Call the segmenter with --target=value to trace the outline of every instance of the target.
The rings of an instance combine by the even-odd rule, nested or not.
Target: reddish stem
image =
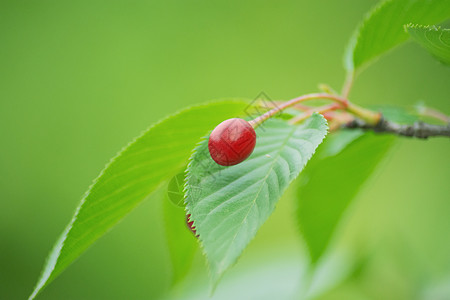
[[[327,105],[311,109],[303,114],[295,117],[293,118],[289,121],[291,124],[295,124],[300,122],[306,119],[312,115],[315,112],[322,114],[327,112],[336,110],[342,108],[342,105],[339,103],[335,103]]]
[[[274,101],[270,103],[265,103],[265,105],[260,107],[271,109],[274,108],[275,108],[284,103],[286,102],[284,101]],[[302,111],[307,111],[311,109],[313,107],[306,105],[300,104],[296,104],[291,107],[293,108]]]
[[[431,108],[425,107],[427,108],[424,108],[418,113],[422,115],[422,116],[426,116],[431,117],[437,120],[441,121],[445,123],[450,123],[450,116],[448,116],[445,114],[437,110]]]
[[[339,103],[342,108],[348,108],[348,100],[344,98],[335,95],[323,93],[314,93],[305,95],[295,98],[283,103],[277,107],[250,121],[249,120],[250,125],[255,128],[265,121],[279,112],[287,108],[302,102],[317,99],[327,99]]]

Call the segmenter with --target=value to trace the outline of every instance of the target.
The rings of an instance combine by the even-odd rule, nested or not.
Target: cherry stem
[[[300,104],[296,104],[292,106],[292,108],[303,112],[308,111],[313,108],[313,107],[306,105]],[[281,104],[285,103],[285,101],[275,101],[269,104],[266,103],[264,106],[264,108],[270,108],[270,109],[278,107]]]
[[[333,103],[333,104],[326,105],[319,107],[310,109],[303,114],[295,117],[290,120],[289,121],[290,124],[296,124],[306,119],[316,112],[322,114],[329,111],[333,111],[342,108],[341,104],[337,103]]]
[[[262,115],[248,122],[255,128],[271,117],[278,113],[287,108],[295,105],[302,102],[311,100],[320,99],[326,99],[334,101],[341,104],[344,108],[348,106],[348,100],[335,95],[328,94],[324,93],[311,93],[313,94],[308,94],[295,98],[283,103],[276,107],[268,111]]]
[[[427,107],[423,107],[419,112],[420,115],[430,117],[440,121],[444,123],[450,123],[450,116],[448,116],[445,114],[435,109]]]
[[[307,101],[320,99],[324,99],[333,101],[339,104],[339,108],[346,110],[352,113],[360,118],[367,123],[371,125],[376,125],[382,117],[380,113],[371,111],[351,103],[345,98],[337,95],[325,93],[313,93],[301,96],[282,103],[278,106],[268,111],[262,115],[250,121],[249,122],[252,127],[255,128],[271,117],[287,108],[295,105],[302,102]],[[320,108],[324,110],[324,107]]]

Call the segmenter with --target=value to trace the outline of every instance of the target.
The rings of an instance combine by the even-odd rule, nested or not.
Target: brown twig
[[[443,136],[450,137],[450,123],[444,126],[440,125],[435,125],[426,123],[419,121],[411,125],[404,125],[400,124],[381,118],[379,122],[375,125],[370,125],[360,119],[356,119],[345,125],[344,127],[349,128],[359,128],[367,130],[372,130],[379,133],[389,133],[401,136],[411,137],[415,137],[421,139],[426,139],[430,137]]]

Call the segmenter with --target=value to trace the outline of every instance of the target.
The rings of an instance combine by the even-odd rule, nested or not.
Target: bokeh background
[[[1,0],[0,8],[0,300],[24,299],[30,294],[51,247],[70,219],[83,193],[111,157],[141,131],[161,118],[191,104],[232,96],[253,98],[263,91],[273,99],[286,99],[317,90],[317,83],[327,83],[339,89],[344,79],[342,56],[348,39],[361,18],[376,2],[372,0],[246,1],[99,1],[19,1]],[[319,299],[445,299],[450,296],[450,144],[448,139],[437,138],[426,141],[402,139],[367,184],[347,213],[336,237],[331,254],[350,249],[360,257],[356,270],[343,280],[326,279],[316,294]],[[170,273],[159,204],[147,201],[92,247],[45,290],[37,299],[156,299],[168,294]],[[216,291],[215,299],[264,299],[253,295],[258,290],[267,297],[300,288],[305,248],[293,222],[293,194],[288,191],[275,212]],[[382,104],[411,105],[421,101],[450,114],[450,69],[439,64],[416,44],[408,43],[385,56],[361,74],[355,84],[350,99],[362,105]],[[204,263],[199,255],[188,281],[171,297],[200,299],[208,294]],[[344,257],[323,273],[330,275],[342,273],[346,266]]]

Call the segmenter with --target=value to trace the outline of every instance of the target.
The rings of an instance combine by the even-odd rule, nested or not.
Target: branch
[[[330,119],[336,120],[330,130],[335,130],[341,127],[350,128],[359,128],[367,130],[371,130],[381,133],[389,133],[401,136],[414,137],[422,139],[437,136],[443,136],[450,137],[450,122],[446,125],[435,125],[426,123],[419,121],[411,125],[403,125],[384,119],[381,113],[367,109],[350,102],[346,97],[342,97],[334,94],[322,93],[311,93],[295,98],[285,102],[279,102],[270,110],[250,121],[249,124],[254,128],[258,127],[261,123],[287,108],[301,106],[297,107],[305,113],[290,120],[290,124],[295,124],[310,116],[315,111],[322,113],[327,113],[331,111],[342,109],[344,113],[348,114],[355,119],[351,120],[344,114],[344,118],[337,120],[335,116]],[[316,99],[325,99],[333,101],[333,104],[308,109],[308,107],[300,104],[303,102]],[[450,118],[439,112],[434,111],[431,115],[436,118],[442,120],[450,120]],[[347,94],[350,89],[353,77],[349,76],[345,85],[343,95]],[[321,89],[329,90],[326,86]]]
[[[367,130],[373,130],[374,132],[385,133],[390,133],[395,134],[400,136],[415,137],[421,139],[426,139],[430,137],[443,136],[450,137],[450,123],[445,126],[439,125],[435,125],[426,123],[419,121],[411,125],[403,125],[381,118],[379,122],[375,125],[370,125],[359,119],[356,119],[345,125],[344,127],[349,128],[359,128]]]

